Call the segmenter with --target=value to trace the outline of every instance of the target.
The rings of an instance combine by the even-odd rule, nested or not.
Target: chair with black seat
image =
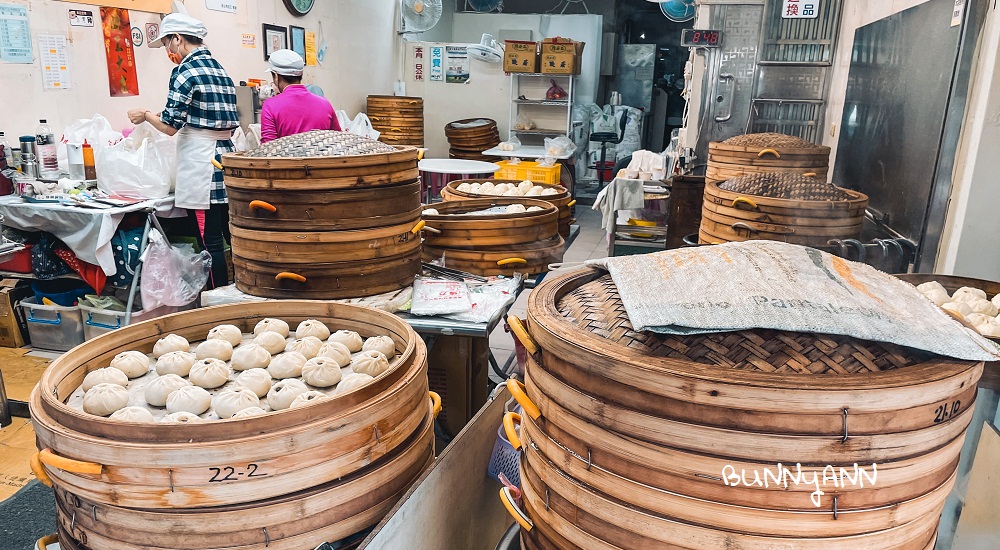
[[[624,137],[624,131],[628,121],[628,111],[621,113],[619,129],[619,132],[602,132],[592,133],[590,136],[590,142],[601,142],[601,152],[599,162],[589,167],[597,170],[598,174],[599,191],[603,189],[605,182],[604,177],[605,169],[607,144],[612,143],[616,145],[620,144]]]

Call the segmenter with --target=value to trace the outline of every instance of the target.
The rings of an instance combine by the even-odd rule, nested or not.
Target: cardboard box
[[[507,40],[505,44],[503,67],[504,71],[508,73],[539,73],[539,62],[538,45],[536,42],[524,41],[513,41]]]
[[[544,74],[577,75],[581,73],[582,55],[585,43],[558,37],[544,39],[541,44],[540,57],[540,72]]]
[[[0,347],[20,348],[28,342],[27,333],[27,324],[23,308],[18,307],[19,301],[34,294],[26,281],[20,281],[16,279],[2,279],[0,283]],[[17,283],[23,283],[19,287]]]

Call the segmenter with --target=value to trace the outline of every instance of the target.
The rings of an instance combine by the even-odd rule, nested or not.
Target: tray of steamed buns
[[[927,298],[984,336],[996,340],[1000,340],[1000,283],[979,279],[937,274],[903,274],[896,277],[912,284]]]
[[[167,334],[157,340],[148,354],[140,350],[125,350],[115,355],[106,366],[90,371],[66,402],[68,406],[92,415],[133,422],[183,423],[258,416],[300,407],[332,398],[368,384],[388,369],[396,357],[396,344],[388,334],[363,337],[356,331],[332,327],[316,319],[306,319],[293,326],[279,318],[263,318],[254,325],[252,333],[245,333],[234,324],[221,324],[209,330],[202,341],[190,341],[179,334]]]

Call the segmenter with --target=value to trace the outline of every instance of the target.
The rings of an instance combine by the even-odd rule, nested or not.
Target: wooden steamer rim
[[[796,415],[807,414],[833,415],[838,424],[846,406],[851,414],[889,412],[940,401],[975,383],[982,371],[982,363],[940,358],[901,369],[846,376],[819,376],[787,375],[726,368],[684,360],[655,357],[620,344],[578,327],[559,312],[557,305],[564,296],[577,288],[602,276],[604,272],[590,268],[547,279],[529,295],[527,313],[531,335],[542,350],[543,367],[549,357],[573,358],[574,366],[646,392],[681,401],[710,406]],[[885,398],[884,389],[893,389],[892,398]]]
[[[243,153],[228,153],[222,156],[226,186],[247,190],[273,189],[291,191],[316,191],[385,186],[414,181],[419,175],[417,168],[418,148],[406,145],[395,145],[396,152],[346,156],[318,157],[251,157]]]
[[[330,263],[389,258],[412,253],[420,248],[420,240],[412,232],[416,219],[405,223],[368,229],[301,232],[256,230],[231,226],[232,244],[239,249],[238,255],[244,259],[264,262],[297,264]]]
[[[557,235],[559,210],[550,202],[527,197],[497,197],[489,199],[476,199],[444,202],[434,205],[439,215],[423,214],[422,219],[431,227],[441,232],[424,232],[424,243],[430,246],[476,248],[483,246],[506,246],[529,243],[551,239]],[[467,216],[454,215],[519,203],[527,207],[540,207],[543,211]]]
[[[554,475],[543,480],[538,474],[521,466],[521,474],[524,509],[534,521],[534,528],[523,536],[531,537],[535,530],[540,530],[544,537],[562,539],[572,547],[592,549],[653,548],[669,546],[694,550],[734,547],[744,550],[856,550],[861,548],[900,549],[923,549],[935,535],[940,512],[925,515],[915,520],[889,529],[842,537],[770,537],[723,530],[708,526],[703,522],[696,524],[659,516],[609,497],[565,475]],[[941,493],[941,508],[954,480],[954,476],[937,490]]]
[[[828,146],[821,145],[814,147],[792,147],[761,145],[754,145],[750,146],[729,144],[721,142],[709,142],[709,152],[728,153],[735,155],[746,155],[753,158],[773,158],[773,155],[768,157],[766,151],[773,150],[777,152],[781,158],[800,156],[806,158],[825,157],[828,159],[832,149]]]
[[[391,509],[406,490],[433,461],[433,423],[426,417],[421,426],[391,455],[381,457],[363,470],[333,481],[297,492],[266,500],[190,511],[174,510],[133,509],[79,498],[57,486],[58,524],[64,535],[72,529],[72,539],[100,543],[99,549],[134,550],[152,548],[167,550],[217,548],[298,550],[332,540],[338,540],[376,523]],[[169,541],[169,546],[151,545],[151,541]]]
[[[589,490],[625,504],[626,508],[636,508],[650,514],[650,526],[660,523],[660,517],[694,524],[705,523],[708,518],[713,518],[710,524],[713,529],[767,537],[800,537],[804,535],[831,537],[843,537],[891,529],[920,519],[928,515],[938,515],[955,481],[956,471],[954,467],[947,471],[945,478],[927,492],[907,500],[866,509],[844,510],[838,507],[838,517],[833,517],[832,507],[794,510],[768,509],[751,506],[732,505],[725,496],[730,488],[719,483],[717,496],[710,500],[691,497],[667,490],[657,490],[618,476],[601,476],[599,470],[573,466],[576,473],[583,473],[595,485],[568,471],[531,445],[535,439],[525,438],[525,451],[521,460],[521,470],[529,470],[541,479],[550,480],[555,476],[568,476]],[[802,500],[809,501],[809,494],[799,494]]]
[[[868,202],[868,195],[849,189],[839,188],[852,197],[848,200],[833,201],[825,200],[797,200],[767,197],[745,193],[734,192],[721,189],[717,183],[706,181],[704,201],[734,207],[738,204],[745,204],[749,210],[784,215],[797,215],[820,217],[854,217],[859,215],[863,216]],[[752,202],[756,206],[751,206],[748,202]]]
[[[425,262],[433,261],[444,256],[446,267],[457,269],[484,276],[501,275],[511,276],[515,272],[526,274],[536,274],[548,271],[548,264],[562,262],[566,242],[558,234],[556,237],[542,241],[512,246],[485,246],[472,250],[457,248],[436,247],[424,244],[422,256]],[[501,265],[497,263],[514,258],[526,261]]]
[[[652,444],[612,431],[594,428],[592,423],[562,409],[557,424],[542,418],[536,421],[524,415],[522,419],[522,438],[532,441],[539,451],[560,465],[560,469],[589,485],[600,486],[590,478],[595,475],[618,483],[627,482],[639,485],[638,491],[666,491],[694,498],[759,509],[789,511],[832,511],[834,498],[838,499],[837,510],[850,510],[880,508],[918,497],[937,487],[955,472],[964,440],[964,433],[942,447],[920,456],[878,463],[877,486],[842,488],[825,485],[820,507],[813,506],[810,498],[815,486],[790,484],[787,489],[753,487],[753,476],[748,476],[751,486],[725,486],[720,475],[726,466],[732,466],[736,472],[777,471],[775,462],[766,463],[759,460],[742,460],[692,452],[677,448]],[[805,463],[805,470],[820,471],[827,465]],[[782,466],[795,471],[795,456],[789,455],[793,462],[781,461]],[[851,469],[852,463],[838,462],[835,466]]]
[[[263,431],[307,424],[318,418],[334,418],[383,393],[405,375],[407,365],[426,360],[426,349],[416,343],[418,337],[412,328],[397,316],[368,307],[321,301],[285,300],[261,303],[221,305],[168,315],[128,326],[78,345],[52,362],[43,374],[30,399],[30,408],[43,410],[57,425],[92,436],[115,439],[121,442],[189,445],[193,442],[225,442],[258,435]],[[291,326],[308,319],[316,319],[340,329],[356,331],[363,335],[376,333],[389,335],[395,341],[399,357],[390,364],[390,369],[371,383],[328,401],[322,401],[303,408],[285,410],[259,417],[232,419],[193,424],[129,423],[91,415],[71,408],[61,401],[81,385],[86,372],[108,365],[113,357],[125,347],[148,353],[159,338],[172,333],[182,335],[190,341],[201,341],[209,330],[220,324],[234,324],[246,333],[252,333],[256,322],[268,317],[284,319]]]

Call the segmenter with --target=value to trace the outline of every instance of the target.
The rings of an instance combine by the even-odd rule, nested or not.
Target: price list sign
[[[783,0],[782,13],[782,18],[786,19],[809,18],[817,18],[819,9],[819,0]]]
[[[11,63],[32,63],[32,51],[30,30],[28,22],[28,16],[27,7],[22,5],[0,4],[0,61]]]

